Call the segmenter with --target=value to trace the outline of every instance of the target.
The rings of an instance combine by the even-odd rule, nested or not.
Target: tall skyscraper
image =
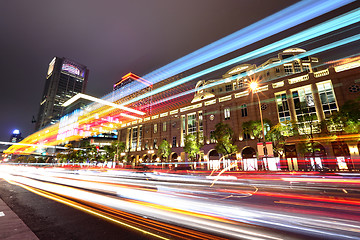
[[[12,134],[10,140],[10,142],[16,143],[21,141],[23,138],[21,136],[21,132],[17,129],[15,129]]]
[[[43,128],[50,124],[55,124],[63,114],[64,109],[62,104],[77,94],[85,92],[89,71],[86,66],[65,58],[54,57],[50,63],[46,77],[45,85],[41,101],[36,124],[35,131]]]

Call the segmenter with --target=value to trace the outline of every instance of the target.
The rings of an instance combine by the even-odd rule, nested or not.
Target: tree
[[[169,142],[165,140],[164,140],[160,143],[158,151],[158,155],[165,159],[166,159],[167,162],[169,156],[171,153],[171,148]]]
[[[203,146],[203,140],[201,136],[200,138],[198,131],[196,135],[190,134],[186,135],[184,139],[184,152],[188,153],[189,158],[192,160],[197,160],[200,150]]]
[[[304,140],[298,145],[298,149],[300,153],[304,155],[304,154],[309,153],[311,157],[315,157],[315,153],[321,151],[319,143],[315,142],[314,138],[315,134],[320,134],[323,128],[324,128],[324,124],[318,121],[316,113],[310,111],[306,104],[300,102],[297,107],[302,114],[300,118],[298,115],[298,121],[297,125],[298,133]]]
[[[126,143],[124,142],[116,142],[116,146],[117,150],[116,154],[117,156],[116,161],[119,161],[119,155],[124,152],[125,152],[126,147]]]
[[[216,141],[216,143],[215,148],[217,152],[224,155],[224,157],[225,157],[229,156],[237,151],[237,146],[233,144],[233,140],[232,139],[233,135],[233,131],[228,124],[224,124],[220,122],[220,123],[216,124],[215,129],[211,134],[210,138]]]
[[[16,161],[23,163],[25,163],[27,161],[27,157],[25,156],[20,156],[16,158]]]
[[[283,157],[285,153],[285,146],[289,137],[296,135],[297,135],[297,126],[295,122],[289,121],[284,121],[286,122],[279,123],[274,126],[272,126],[270,130],[266,135],[265,137],[266,141],[271,141],[273,144],[273,149],[276,154],[281,157]]]
[[[57,158],[59,163],[65,162],[66,160],[66,155],[60,152],[56,154],[56,158]]]
[[[338,112],[332,114],[328,121],[331,126],[334,130],[335,131],[342,131],[345,133],[359,133],[360,131],[360,98],[358,98],[358,99],[345,102]]]
[[[89,147],[89,151],[90,159],[94,161],[98,161],[99,159],[99,151],[98,147],[94,145],[90,145]]]
[[[66,144],[65,147],[68,148],[66,152],[66,158],[69,160],[75,160],[76,158],[76,151],[73,146],[72,144]]]
[[[28,163],[35,163],[36,162],[36,158],[33,156],[31,156],[27,159]]]
[[[115,141],[110,144],[112,145],[106,146],[104,147],[105,153],[105,157],[108,159],[117,161],[118,160],[117,156],[119,155],[119,152],[124,152],[126,147],[125,143],[123,142]]]
[[[252,136],[258,140],[258,142],[260,142],[263,136],[262,135],[262,128],[261,121],[257,121],[251,120],[250,121],[244,122],[242,125],[244,133]],[[271,124],[270,120],[266,119],[263,120],[264,129],[266,130],[270,129],[271,125]],[[266,136],[266,133],[265,134]]]

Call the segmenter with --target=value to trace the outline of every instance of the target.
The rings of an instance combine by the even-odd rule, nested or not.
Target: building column
[[[350,156],[351,160],[352,168],[355,169],[360,165],[355,163],[357,162],[355,161],[360,161],[360,153],[359,155],[360,149],[358,147],[358,142],[347,142],[347,144],[349,148]]]
[[[292,121],[296,121],[297,120],[296,115],[294,103],[292,97],[292,93],[288,88],[286,91],[287,101],[289,108],[290,112],[290,116]]]
[[[315,83],[314,83],[312,84],[311,85],[311,90],[313,94],[313,97],[315,105],[316,111],[319,121],[321,121],[325,119],[325,116],[323,111],[322,110],[322,106],[320,98],[317,87]]]

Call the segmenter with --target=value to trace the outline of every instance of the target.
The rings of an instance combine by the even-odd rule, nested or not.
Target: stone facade
[[[209,80],[201,80],[196,84],[194,97],[184,105],[167,108],[167,111],[125,124],[118,130],[120,141],[126,142],[128,154],[132,156],[134,164],[138,164],[142,162],[161,162],[157,155],[157,149],[161,141],[165,139],[169,142],[172,148],[172,153],[169,158],[171,162],[183,162],[187,161],[183,148],[183,141],[186,134],[198,132],[204,136],[204,146],[201,153],[201,166],[209,168],[209,161],[221,158],[214,149],[215,145],[210,138],[211,131],[215,129],[217,123],[222,122],[230,125],[234,132],[233,139],[238,148],[237,159],[256,157],[257,147],[257,140],[243,132],[242,123],[251,120],[260,120],[260,115],[258,99],[255,95],[259,97],[263,118],[268,119],[274,124],[287,120],[299,121],[301,117],[295,103],[301,103],[316,115],[317,120],[322,120],[335,111],[347,101],[358,98],[360,91],[360,61],[344,62],[338,62],[322,69],[312,67],[318,64],[318,59],[310,56],[299,58],[295,56],[306,52],[305,50],[294,48],[279,53],[277,58],[272,58],[259,66],[252,64],[242,64],[231,69],[224,74],[221,79]],[[286,159],[281,162],[281,168],[291,170],[305,170],[304,164],[300,163],[295,143],[288,146],[285,155]],[[349,151],[349,156],[344,156],[348,161],[359,157],[358,142],[352,140],[345,143]],[[337,157],[336,149],[330,141],[319,141],[327,153],[320,158]],[[259,85],[255,93],[248,88],[251,81],[257,81]]]

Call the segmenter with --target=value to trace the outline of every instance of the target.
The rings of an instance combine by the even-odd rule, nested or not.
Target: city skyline
[[[0,9],[1,48],[1,82],[0,107],[3,112],[0,119],[0,238],[33,239],[245,239],[359,239],[360,225],[360,50],[360,0],[225,0],[170,1],[166,0],[45,1],[30,2],[21,0],[3,3]]]
[[[113,85],[124,75],[130,71],[142,76],[166,64],[276,12],[297,1],[277,1],[262,9],[256,9],[261,0],[250,3],[245,2],[231,1],[225,6],[219,1],[211,1],[192,3],[192,8],[188,9],[186,2],[172,4],[159,1],[152,5],[151,9],[142,9],[141,2],[135,3],[127,2],[115,3],[110,1],[108,6],[104,4],[85,4],[80,2],[74,3],[73,8],[84,9],[75,15],[67,6],[62,6],[55,3],[46,3],[49,9],[59,9],[53,14],[40,7],[42,2],[29,4],[25,2],[19,7],[14,3],[8,2],[4,4],[1,15],[4,32],[3,46],[7,46],[4,52],[4,61],[1,65],[3,69],[7,69],[2,77],[3,91],[1,96],[2,108],[5,113],[0,121],[0,139],[4,140],[8,139],[14,129],[19,129],[25,137],[33,132],[34,126],[31,122],[33,116],[37,116],[49,61],[55,56],[68,58],[86,65],[91,71],[88,83],[87,93],[94,96],[99,97],[111,92]],[[258,12],[257,16],[238,15],[236,10],[241,6]],[[124,20],[136,10],[140,12],[141,18],[132,19],[125,24]],[[184,41],[182,36],[191,36],[191,41]],[[68,12],[65,18],[61,14],[61,9]],[[16,92],[16,98],[10,97],[9,92]],[[162,46],[162,52],[152,50]],[[118,13],[115,9],[121,9],[128,10]],[[186,18],[183,18],[181,12],[185,12],[186,8]],[[224,10],[219,11],[221,6]]]

